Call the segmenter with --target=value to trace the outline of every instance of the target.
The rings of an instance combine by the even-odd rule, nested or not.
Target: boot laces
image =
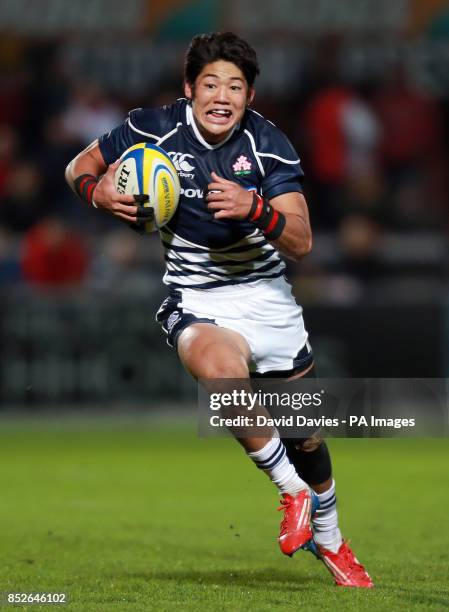
[[[351,571],[356,572],[362,574],[366,574],[365,567],[361,564],[355,559],[354,555],[349,546],[349,540],[344,540],[344,548],[343,555],[344,559],[348,566]]]
[[[290,510],[292,510],[294,506],[294,500],[291,496],[281,499],[280,502],[281,505],[276,509],[279,511],[284,511],[285,513],[283,520],[281,521],[280,532],[281,535],[287,531],[288,523],[290,518],[289,514]]]

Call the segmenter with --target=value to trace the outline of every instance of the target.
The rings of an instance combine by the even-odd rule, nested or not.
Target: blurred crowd
[[[256,99],[254,107],[284,130],[298,149],[306,175],[305,188],[316,238],[314,254],[299,265],[290,264],[292,274],[304,279],[303,291],[311,297],[322,294],[324,285],[331,290],[334,301],[358,299],[368,284],[379,279],[418,277],[440,281],[446,277],[448,257],[447,244],[449,229],[449,114],[446,101],[418,89],[402,65],[397,64],[377,82],[345,82],[337,69],[337,51],[327,42],[316,53],[299,85],[295,83],[282,99],[268,96]],[[131,99],[125,94],[111,96],[96,83],[84,81],[81,74],[74,74],[63,61],[58,43],[38,42],[0,48],[1,81],[0,96],[0,287],[5,290],[14,285],[56,290],[88,287],[95,291],[133,290],[147,293],[162,274],[163,257],[155,236],[142,238],[100,212],[89,209],[71,193],[64,180],[65,166],[79,151],[97,137],[123,121],[129,108],[162,104],[182,95],[182,75],[171,75],[166,90]]]

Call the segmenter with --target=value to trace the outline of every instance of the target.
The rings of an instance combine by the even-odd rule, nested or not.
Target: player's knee
[[[203,373],[203,378],[208,379],[239,379],[248,378],[248,368],[243,358],[238,353],[234,355],[224,355],[220,358],[215,355],[211,354],[214,351],[206,351],[202,359],[202,367],[200,368]]]
[[[308,484],[313,485],[322,483],[330,479],[332,474],[332,467],[331,460],[326,443],[319,436],[313,436],[306,439],[282,439],[286,448],[288,457],[293,464],[297,472]],[[313,438],[313,442],[309,442]],[[307,450],[303,447],[306,446]]]
[[[199,329],[194,325],[184,331],[178,343],[178,352],[185,366],[192,375],[199,379],[232,379],[249,378],[249,372],[246,355],[243,348],[239,343],[238,338],[231,337],[231,332],[225,332],[215,327],[211,329],[204,326]]]
[[[183,360],[184,364],[192,375],[198,379],[211,380],[249,378],[249,372],[245,357],[237,350],[233,347],[224,344],[213,342],[197,342],[189,346],[188,350],[183,352]]]

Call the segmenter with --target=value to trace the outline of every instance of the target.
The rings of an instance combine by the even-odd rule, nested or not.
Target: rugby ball
[[[115,173],[115,185],[118,192],[126,195],[145,194],[149,196],[149,201],[142,205],[154,208],[154,220],[145,223],[145,232],[150,233],[155,231],[167,224],[173,216],[178,206],[180,191],[180,185],[177,172],[170,158],[162,148],[150,143],[138,143],[125,151],[120,158],[121,162]]]

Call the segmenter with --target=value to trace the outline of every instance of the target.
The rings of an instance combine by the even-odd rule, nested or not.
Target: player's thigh
[[[198,379],[248,378],[249,374],[248,364],[251,357],[251,350],[246,340],[237,332],[211,324],[203,323],[198,323],[191,325],[182,331],[179,337],[177,346],[180,359],[187,371],[194,377]]]

